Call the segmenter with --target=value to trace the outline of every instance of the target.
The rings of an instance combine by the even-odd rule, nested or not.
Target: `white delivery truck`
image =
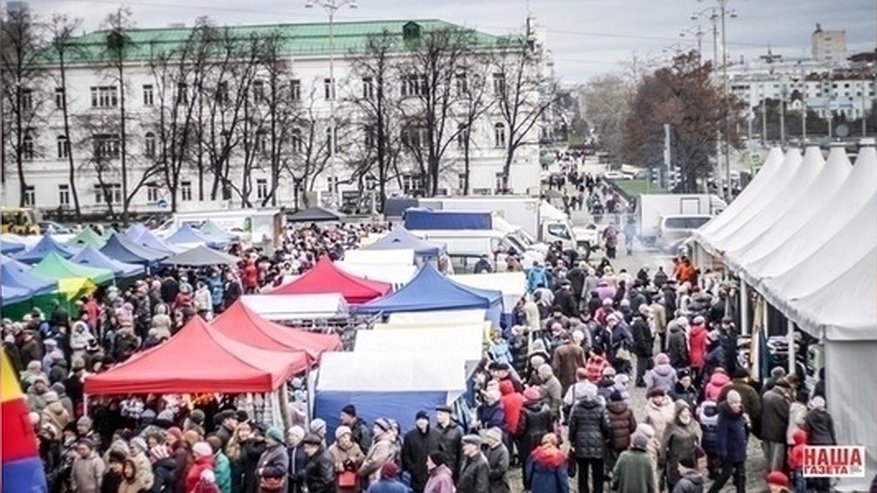
[[[453,197],[440,197],[420,199],[419,206],[439,210],[493,212],[496,218],[493,225],[495,229],[511,234],[529,249],[536,250],[547,253],[547,243],[560,241],[565,249],[581,247],[568,217],[547,217],[542,215],[543,207],[539,198],[524,196],[507,196]]]
[[[489,256],[496,272],[506,272],[505,253],[513,251],[518,255],[524,268],[531,268],[534,262],[544,262],[544,255],[537,251],[524,249],[522,245],[513,237],[505,232],[494,230],[459,229],[461,230],[411,230],[410,232],[422,239],[444,244],[454,267],[455,273],[472,273],[475,263],[485,254]]]
[[[276,247],[282,242],[285,217],[280,209],[239,209],[237,210],[224,210],[181,212],[173,214],[171,218],[159,227],[158,234],[171,234],[184,224],[189,224],[196,227],[209,220],[227,232],[237,235],[242,241],[255,244],[271,243]]]
[[[726,203],[716,195],[712,194],[645,194],[639,196],[638,211],[639,239],[645,244],[653,245],[657,237],[662,218],[671,215],[717,215],[727,207]]]

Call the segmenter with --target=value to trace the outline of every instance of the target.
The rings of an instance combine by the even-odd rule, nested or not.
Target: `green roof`
[[[447,29],[469,30],[478,46],[495,46],[505,38],[466,28],[437,19],[421,20],[391,20],[344,22],[333,23],[334,53],[340,55],[361,50],[365,45],[369,35],[378,34],[385,30],[398,36],[401,48],[403,36],[403,27],[410,22],[417,23],[422,33]],[[281,55],[293,57],[327,55],[332,51],[329,39],[329,22],[315,23],[276,24],[239,26],[217,26],[218,30],[228,30],[232,35],[243,38],[254,36],[267,36],[275,33],[281,37]],[[123,31],[128,41],[125,56],[127,61],[145,61],[160,53],[173,52],[188,40],[195,27],[173,27],[169,28],[134,28]],[[98,30],[71,39],[67,57],[70,63],[85,63],[99,61],[106,58],[106,38],[110,31]],[[56,58],[52,50],[47,50],[47,62],[52,63]]]

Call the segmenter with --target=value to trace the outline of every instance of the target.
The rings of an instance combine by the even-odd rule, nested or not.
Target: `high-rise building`
[[[817,24],[816,28],[811,37],[812,43],[812,58],[818,62],[831,64],[844,62],[847,56],[846,49],[846,34],[845,30],[823,30],[820,24]]]

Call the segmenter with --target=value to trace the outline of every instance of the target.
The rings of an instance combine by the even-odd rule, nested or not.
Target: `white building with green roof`
[[[74,37],[62,44],[66,84],[61,83],[58,45],[48,44],[41,58],[41,73],[23,93],[34,114],[27,127],[23,150],[25,187],[19,183],[13,150],[7,148],[2,203],[18,206],[23,191],[25,203],[46,210],[73,209],[73,186],[83,212],[119,211],[126,196],[131,212],[153,212],[184,208],[186,202],[225,200],[233,206],[303,205],[304,200],[345,208],[372,194],[383,177],[386,195],[427,193],[450,194],[539,193],[539,139],[544,116],[539,108],[546,98],[545,65],[542,47],[526,37],[502,37],[466,29],[439,20],[335,22],[331,39],[327,22],[227,27],[211,26],[97,31]],[[441,32],[466,38],[464,53],[446,45],[446,53],[430,54],[423,39]],[[384,39],[388,69],[378,74],[376,58],[368,47]],[[378,121],[384,122],[383,159],[378,159]],[[331,109],[335,112],[334,158],[331,152]],[[379,120],[374,109],[377,98],[386,109]],[[66,95],[69,135],[65,131],[63,106]],[[432,60],[454,67],[427,67]],[[335,81],[330,80],[330,58],[334,66]]]

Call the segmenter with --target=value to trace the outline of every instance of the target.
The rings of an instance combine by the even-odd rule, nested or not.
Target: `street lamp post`
[[[690,34],[696,38],[697,44],[698,62],[702,64],[702,38],[706,33],[702,29],[701,25],[698,25],[693,28],[683,29],[679,34],[680,37],[685,37]]]
[[[324,8],[327,12],[329,23],[329,81],[330,121],[330,129],[328,142],[332,183],[332,198],[333,206],[337,207],[340,203],[338,195],[338,181],[336,161],[336,150],[337,141],[335,97],[336,99],[336,84],[334,72],[334,18],[337,11],[346,6],[352,9],[358,8],[357,0],[307,0],[305,7],[310,8],[317,6]]]

